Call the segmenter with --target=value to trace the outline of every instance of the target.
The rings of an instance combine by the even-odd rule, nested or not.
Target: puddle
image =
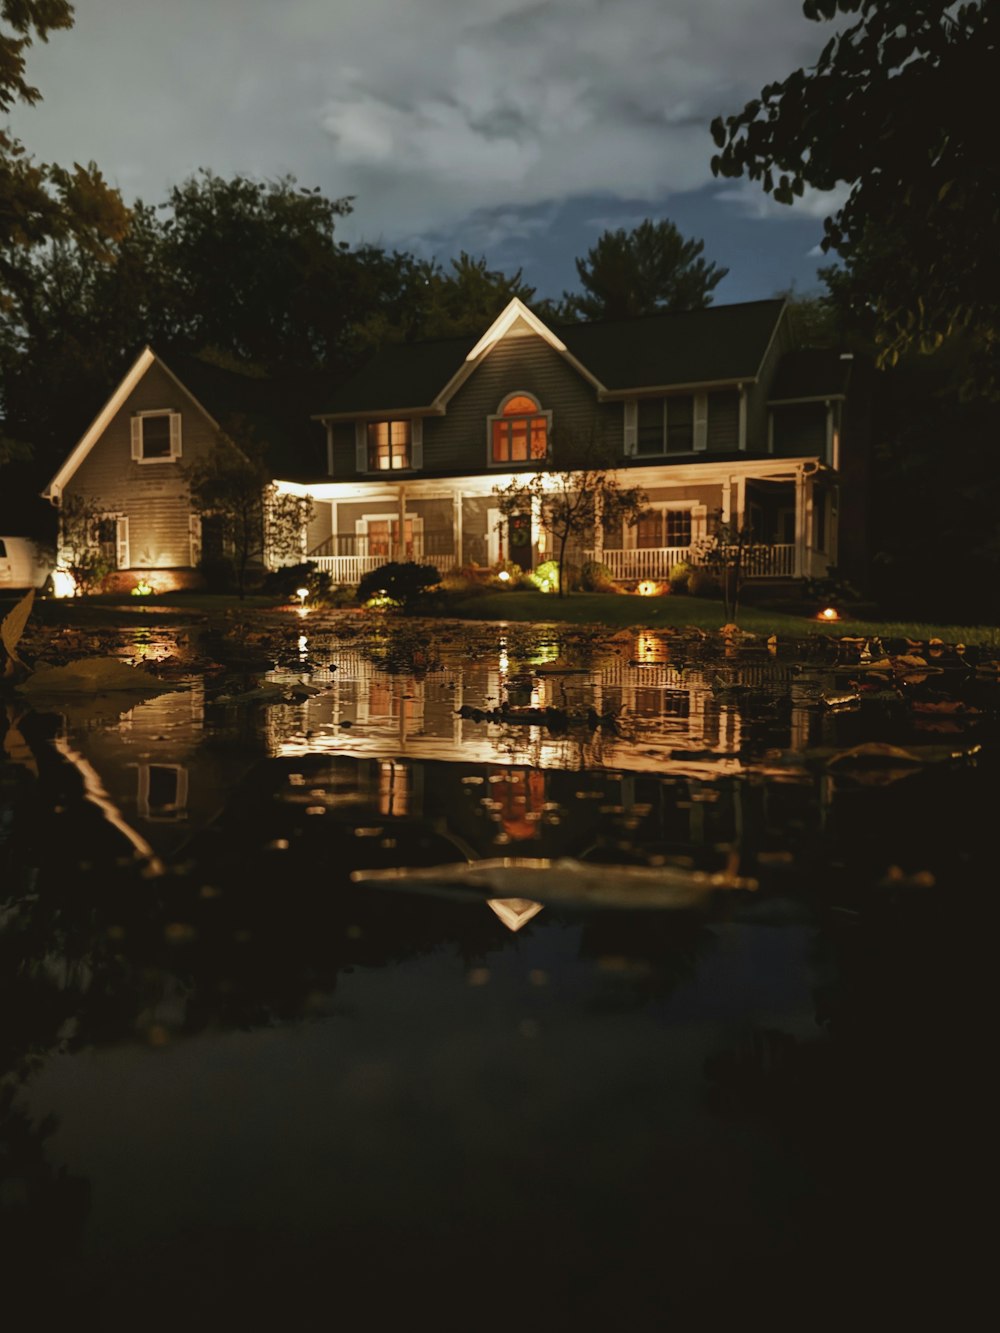
[[[831,1245],[861,1282],[875,1237],[864,1220],[844,1239],[859,1189],[869,1191],[903,1246],[940,1241],[944,1177],[906,1164],[912,1142],[948,1112],[947,1046],[930,1039],[968,1021],[962,953],[991,877],[999,685],[986,656],[904,644],[720,642],[651,633],[409,624],[382,632],[351,618],[255,618],[229,625],[67,633],[52,660],[94,650],[159,671],[177,690],[135,703],[119,695],[4,703],[0,801],[0,949],[5,997],[0,1108],[0,1219],[26,1273],[44,1280],[54,1314],[84,1291],[112,1316],[139,1301],[177,1310],[281,1312],[290,1284],[304,1299],[335,1279],[349,1313],[385,1320],[449,1282],[454,1299],[478,1299],[513,1240],[546,1256],[538,1319],[648,1318],[736,1298],[714,1282],[719,1249],[738,1230],[740,1292],[776,1298],[768,1268],[782,1264],[789,1305],[818,1280]],[[504,1285],[477,1328],[515,1317],[517,1282]],[[660,1291],[663,1262],[671,1273],[672,1305]]]

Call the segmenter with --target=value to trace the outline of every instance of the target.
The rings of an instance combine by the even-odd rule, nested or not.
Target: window
[[[691,508],[671,508],[663,510],[650,510],[641,517],[636,527],[636,547],[640,549],[659,548],[685,548],[691,545],[693,534],[693,517]]]
[[[185,820],[188,789],[188,771],[183,765],[146,763],[138,767],[138,812],[141,817],[156,821]]]
[[[374,471],[410,469],[411,465],[411,423],[407,419],[368,423],[367,429],[367,470]]]
[[[140,413],[131,418],[131,455],[134,461],[141,463],[157,463],[173,461],[181,456],[181,414],[166,410]]]
[[[401,532],[398,514],[370,514],[356,520],[355,531],[358,544],[358,554],[376,557],[386,560],[409,560],[422,555],[423,520],[421,516],[408,514]]]
[[[111,514],[102,516],[94,522],[92,539],[100,554],[111,569],[125,569],[130,567],[129,527],[128,518],[122,515]]]
[[[636,432],[636,454],[643,456],[693,452],[694,448],[694,395],[677,395],[666,398],[640,399],[637,405]]]
[[[490,461],[494,464],[521,463],[544,460],[548,454],[548,440],[551,413],[541,411],[539,403],[528,394],[512,394],[502,403],[498,414],[491,418],[491,446]]]

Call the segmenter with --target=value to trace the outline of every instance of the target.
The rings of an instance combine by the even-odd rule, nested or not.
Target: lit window
[[[181,414],[169,411],[157,411],[137,414],[131,418],[131,453],[133,460],[142,463],[157,463],[171,461],[181,457]]]
[[[656,548],[681,548],[690,546],[692,539],[692,515],[690,510],[682,509],[669,509],[664,511],[654,510],[649,511],[640,518],[637,525],[636,546],[641,549]]]
[[[368,471],[375,471],[409,469],[411,465],[411,424],[409,419],[369,423],[367,429],[368,455]]]
[[[545,460],[548,452],[548,413],[542,412],[536,400],[527,395],[514,395],[502,406],[500,414],[492,419],[492,441],[491,460],[494,464],[519,463]]]

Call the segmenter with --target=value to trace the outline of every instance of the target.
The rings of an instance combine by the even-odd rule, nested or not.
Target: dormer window
[[[173,461],[181,456],[181,414],[167,410],[144,412],[134,415],[131,420],[131,457],[139,463],[156,463]]]
[[[501,404],[496,415],[490,417],[490,465],[504,465],[544,461],[548,455],[548,444],[551,425],[551,412],[543,411],[539,403],[532,395],[520,392],[509,395]]]

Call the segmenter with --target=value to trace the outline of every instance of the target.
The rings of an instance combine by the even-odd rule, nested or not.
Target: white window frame
[[[355,422],[355,465],[357,473],[377,477],[390,478],[418,471],[423,468],[423,417],[385,416]],[[409,460],[407,468],[373,469],[369,466],[368,437],[369,426],[386,425],[404,421],[408,424],[410,433],[409,446]]]
[[[131,454],[132,460],[142,465],[172,463],[182,456],[182,417],[180,413],[169,409],[154,409],[136,412],[131,419]],[[148,458],[143,456],[143,428],[146,418],[169,418],[169,441],[170,451],[168,455]]]
[[[653,511],[662,515],[669,511],[691,512],[691,546],[707,535],[707,504],[686,500],[676,501],[654,501],[645,506],[645,512]],[[624,549],[637,550],[638,525],[627,526],[627,524],[624,528]],[[676,549],[668,547],[646,549]]]
[[[150,761],[138,765],[137,812],[139,816],[152,822],[173,822],[187,818],[187,805],[189,781],[188,769],[181,764]],[[152,767],[171,770],[175,773],[175,799],[169,808],[163,807],[163,813],[151,813],[149,803],[150,781],[150,772]]]
[[[640,450],[638,421],[640,400],[627,400],[625,406],[625,454],[641,459],[685,457],[690,454],[704,452],[707,448],[708,396],[707,392],[693,392],[689,394],[666,394],[660,399],[653,399],[662,403],[660,431],[660,448],[654,451]],[[669,405],[672,400],[683,396],[692,398],[692,442],[690,448],[681,450],[667,450],[669,422]]]
[[[538,396],[527,390],[519,389],[506,394],[499,404],[496,412],[487,416],[487,467],[498,470],[536,466],[542,465],[552,457],[552,429],[553,413],[551,409],[542,409]],[[526,419],[531,417],[509,417],[504,415],[504,407],[517,397],[527,397],[536,405],[536,412],[530,415],[544,417],[546,421],[546,453],[543,459],[534,459],[530,457],[530,429],[528,443],[529,457],[522,461],[507,460],[498,462],[493,459],[493,426],[496,421]]]
[[[125,570],[131,568],[130,552],[129,517],[119,511],[106,511],[96,516],[95,525],[105,521],[113,521],[115,525],[115,570]],[[100,546],[100,538],[95,536],[94,542],[95,546]]]

